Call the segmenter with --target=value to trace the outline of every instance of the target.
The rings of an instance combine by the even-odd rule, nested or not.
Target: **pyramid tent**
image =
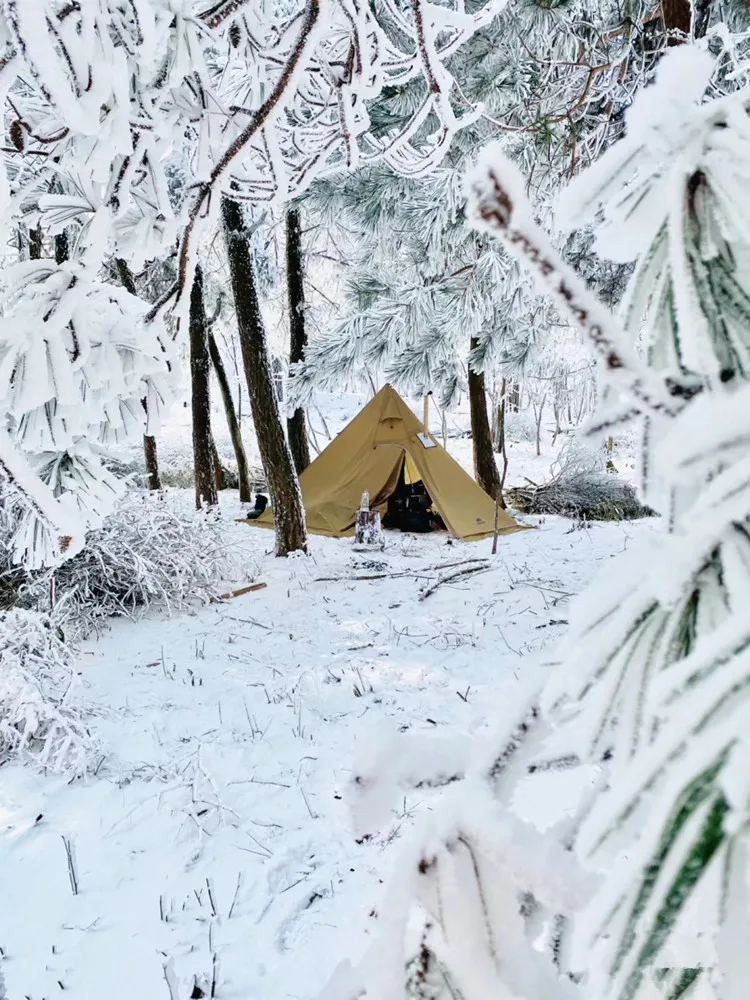
[[[369,492],[371,508],[384,512],[388,498],[396,488],[403,469],[407,483],[421,479],[450,534],[470,541],[494,534],[495,503],[431,435],[423,433],[423,425],[394,389],[387,384],[300,475],[300,482],[308,529],[311,533],[334,537],[353,536],[355,517],[364,491]],[[498,534],[508,534],[524,528],[501,508],[498,512]],[[273,527],[272,513],[268,508],[259,519],[246,523]]]

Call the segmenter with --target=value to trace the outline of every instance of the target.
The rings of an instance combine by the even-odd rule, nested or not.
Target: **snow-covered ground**
[[[494,558],[490,541],[448,544],[444,535],[412,536],[388,533],[385,552],[357,553],[350,540],[312,539],[310,558],[273,559],[271,533],[234,522],[236,500],[224,500],[227,541],[242,558],[244,570],[233,586],[261,580],[267,588],[170,618],[158,613],[136,622],[119,621],[79,651],[81,690],[102,755],[96,775],[71,785],[11,763],[0,770],[0,971],[5,976],[8,1000],[134,1000],[184,1000],[206,994],[239,1000],[313,1000],[340,959],[363,950],[376,927],[382,890],[403,843],[437,794],[398,788],[398,772],[413,758],[460,760],[470,740],[487,739],[544,676],[543,656],[565,627],[568,600],[637,533],[656,529],[654,522],[594,525],[582,531],[564,519],[530,520],[537,528],[502,539]],[[536,456],[532,441],[511,444],[511,481],[543,480],[557,452]],[[189,466],[189,412],[177,404],[159,447]],[[422,600],[420,589],[437,579],[435,567],[476,557],[490,559],[488,571],[456,579]],[[352,796],[354,775],[379,773],[383,788],[362,813]],[[356,396],[327,404],[325,421],[333,435],[366,401]],[[517,808],[544,825],[544,802],[525,800],[521,789]],[[471,441],[450,437],[449,451],[470,468]],[[65,842],[73,849],[77,893],[73,892]],[[459,413],[452,431],[459,435],[469,420]]]
[[[268,582],[265,589],[169,619],[156,615],[139,622],[119,622],[80,652],[80,670],[93,733],[102,743],[102,764],[96,777],[71,785],[11,764],[0,771],[0,825],[2,829],[0,939],[9,1000],[70,996],[78,1000],[166,1000],[170,995],[163,964],[174,967],[173,997],[188,1000],[196,980],[207,993],[217,955],[217,997],[247,1000],[312,1000],[340,958],[363,948],[378,919],[379,897],[403,838],[431,801],[429,793],[398,792],[380,803],[381,815],[355,816],[350,809],[352,780],[358,766],[372,767],[373,746],[391,746],[384,759],[401,760],[416,752],[443,753],[445,740],[481,739],[521,701],[543,672],[538,655],[564,628],[568,595],[579,591],[595,570],[651,524],[601,525],[574,531],[568,521],[548,520],[536,529],[502,539],[490,571],[447,585],[420,601],[420,587],[435,576],[431,566],[475,556],[489,557],[491,542],[446,545],[444,538],[390,535],[385,553],[355,553],[349,540],[312,539],[312,557],[281,561],[269,556],[270,533],[228,521],[227,530],[246,556],[247,576]],[[64,837],[75,848],[78,894],[71,889]],[[386,579],[355,580],[380,571],[369,562],[385,563]]]

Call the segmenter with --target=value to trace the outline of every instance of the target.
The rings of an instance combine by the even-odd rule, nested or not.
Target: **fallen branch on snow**
[[[211,603],[215,603],[239,597],[251,592],[258,591],[267,587],[267,583],[263,582],[258,583],[246,586],[233,591],[228,592],[211,599]]]
[[[368,574],[345,576],[315,577],[315,582],[338,582],[361,581],[383,579],[393,579],[407,577],[413,577],[418,578],[432,575],[437,572],[454,567],[481,563],[483,567],[489,567],[489,562],[485,559],[474,558],[468,559],[395,572],[381,571]]]
[[[441,577],[433,584],[425,588],[420,591],[419,600],[424,600],[432,594],[441,586],[465,576],[484,572],[490,569],[490,564],[488,560],[484,560],[473,565],[465,566],[455,570]]]

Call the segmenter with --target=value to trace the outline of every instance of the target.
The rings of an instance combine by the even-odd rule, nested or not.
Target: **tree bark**
[[[251,502],[252,493],[247,459],[241,435],[240,426],[236,413],[226,370],[214,336],[209,330],[208,337],[208,347],[211,360],[221,393],[228,426],[237,464],[239,484],[239,497],[241,502],[247,503]]]
[[[162,487],[159,470],[157,448],[155,436],[143,434],[144,458],[148,482],[150,491],[161,491]],[[127,262],[121,258],[116,258],[116,264],[121,283],[128,293],[137,296],[137,289],[133,275]],[[148,407],[147,398],[143,397],[141,401],[146,417],[148,417]]]
[[[211,434],[211,450],[215,487],[217,491],[224,491],[227,487],[227,479],[215,441]]]
[[[475,372],[469,364],[468,381],[475,478],[479,484],[494,501],[499,495],[501,486],[492,445],[492,439],[488,416],[484,374]],[[478,342],[477,338],[471,338],[471,351],[477,347]]]
[[[69,240],[67,230],[55,235],[54,240],[54,246],[55,258],[57,265],[61,264],[69,259]]]
[[[154,491],[161,491],[162,487],[160,478],[156,445],[155,437],[144,435],[143,439],[144,449],[144,454],[149,490]],[[143,402],[144,409],[146,409],[146,403],[144,399]]]
[[[304,360],[307,341],[305,306],[304,277],[300,210],[295,207],[289,207],[286,214],[286,257],[288,302],[290,325],[290,365]],[[305,413],[299,406],[287,420],[287,433],[296,471],[299,476],[310,463],[310,458]]]
[[[692,13],[690,0],[661,0],[662,15],[665,31],[676,30],[682,32],[685,36],[691,37]],[[667,47],[682,44],[683,39],[676,37],[670,37],[667,41]]]
[[[273,382],[271,363],[256,285],[250,240],[247,233],[240,204],[223,196],[221,207],[240,342],[251,407],[260,453],[268,483],[276,533],[276,556],[284,556],[296,550],[306,551],[307,539],[302,499],[291,453],[284,432]]]
[[[203,291],[202,267],[198,265],[195,270],[190,300],[189,333],[191,389],[192,429],[196,508],[200,510],[205,505],[212,508],[218,504],[217,481],[210,418],[210,361],[207,342],[206,319]]]
[[[38,260],[42,258],[43,246],[42,230],[40,226],[29,229],[29,238],[28,245],[29,259],[34,260]]]

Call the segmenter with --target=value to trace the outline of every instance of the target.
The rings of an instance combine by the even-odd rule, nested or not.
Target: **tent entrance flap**
[[[308,529],[311,533],[337,537],[351,536],[362,493],[367,491],[371,498],[371,506],[385,512],[390,498],[400,488],[410,491],[416,505],[431,513],[453,536],[464,539],[478,539],[494,534],[495,503],[429,433],[425,435],[423,423],[390,385],[385,385],[301,474],[300,482]],[[505,510],[498,510],[498,534],[507,534],[524,529]],[[265,527],[273,526],[272,510],[266,509],[262,516],[250,523]]]

